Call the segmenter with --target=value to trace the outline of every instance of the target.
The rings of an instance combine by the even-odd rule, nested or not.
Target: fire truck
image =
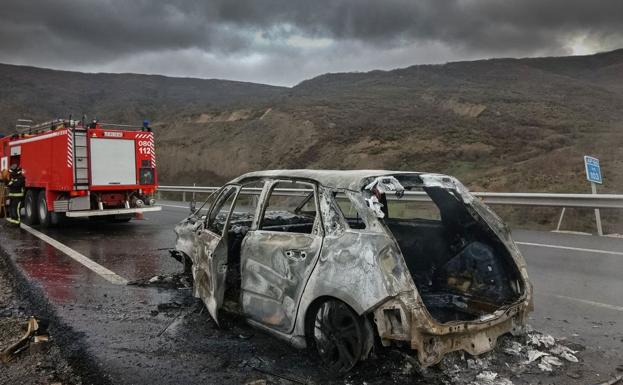
[[[0,170],[8,169],[14,163],[23,169],[26,182],[22,219],[25,224],[46,226],[57,225],[66,217],[106,217],[112,221],[119,222],[129,221],[138,214],[153,211],[160,211],[161,207],[155,205],[154,193],[157,187],[157,176],[153,134],[148,127],[108,124],[96,122],[57,119],[36,125],[21,125],[20,133],[0,139]]]

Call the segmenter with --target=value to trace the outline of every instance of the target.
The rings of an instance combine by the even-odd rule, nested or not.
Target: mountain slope
[[[78,119],[84,112],[89,118],[98,117],[108,121],[134,122],[138,124],[145,118],[160,120],[167,120],[171,115],[196,109],[227,105],[255,105],[280,93],[285,88],[251,83],[211,79],[175,78],[153,75],[121,74],[91,74],[0,64],[0,133],[12,132],[17,118],[31,118],[38,121],[59,117],[67,117],[71,114]]]
[[[246,171],[268,168],[305,167],[332,168],[384,168],[432,171],[454,174],[475,190],[587,192],[588,187],[583,175],[582,154],[600,156],[604,170],[604,191],[623,192],[623,49],[589,56],[516,59],[496,59],[435,65],[420,65],[396,70],[322,75],[289,88],[216,80],[185,79],[126,74],[86,74],[0,65],[0,120],[5,131],[22,115],[42,119],[83,111],[107,121],[140,122],[145,116],[154,119],[157,135],[160,179],[165,184],[185,183],[218,184]]]
[[[163,179],[202,183],[206,180],[221,182],[237,174],[256,169],[282,167],[357,168],[383,168],[437,171],[457,175],[474,189],[517,191],[588,191],[583,172],[582,155],[592,154],[602,158],[606,182],[604,190],[623,191],[623,96],[614,89],[603,85],[623,83],[622,73],[612,69],[623,63],[621,51],[616,51],[598,66],[594,57],[529,59],[502,59],[411,67],[392,71],[375,71],[364,73],[329,74],[305,81],[273,100],[270,109],[248,109],[235,121],[225,119],[233,110],[212,112],[210,119],[200,114],[186,116],[184,121],[166,123],[166,128],[158,135]]]

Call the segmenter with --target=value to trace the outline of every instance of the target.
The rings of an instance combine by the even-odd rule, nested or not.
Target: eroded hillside
[[[586,154],[594,154],[602,159],[606,181],[604,191],[623,191],[623,96],[616,85],[623,83],[623,74],[614,70],[623,60],[623,50],[606,54],[579,58],[556,58],[515,60],[504,59],[431,66],[416,66],[400,70],[350,74],[328,74],[302,83],[262,108],[205,111],[189,115],[178,121],[164,123],[159,134],[159,151],[162,180],[189,183],[218,183],[243,172],[265,168],[308,167],[329,168],[379,168],[429,170],[457,175],[475,190],[586,192],[588,187],[584,180],[582,158]]]
[[[108,121],[139,122],[145,117],[152,118],[157,133],[160,181],[166,184],[188,183],[217,184],[247,171],[269,168],[382,168],[436,171],[455,175],[475,190],[588,192],[588,185],[584,180],[582,158],[585,154],[597,155],[603,162],[605,184],[601,191],[623,192],[623,49],[593,56],[525,59],[502,59],[415,66],[397,70],[322,75],[291,88],[215,80],[183,79],[127,74],[86,74],[0,65],[0,121],[6,134],[18,117],[47,118],[85,113]]]

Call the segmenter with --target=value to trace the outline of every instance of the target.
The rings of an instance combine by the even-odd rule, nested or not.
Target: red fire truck
[[[22,129],[22,133],[0,138],[0,170],[5,170],[15,163],[23,169],[26,182],[22,220],[25,224],[39,224],[44,227],[57,224],[65,217],[94,217],[107,216],[114,221],[128,221],[138,213],[162,210],[155,203],[153,196],[157,186],[157,175],[153,132],[137,127],[107,124],[95,122],[86,124],[82,121],[66,120],[55,120]]]

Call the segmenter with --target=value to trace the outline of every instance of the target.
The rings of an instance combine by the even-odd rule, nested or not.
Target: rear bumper
[[[477,355],[490,351],[495,347],[498,337],[507,333],[516,334],[523,332],[529,314],[532,310],[531,298],[527,297],[515,304],[501,309],[489,315],[474,321],[459,321],[440,324],[433,319],[424,306],[405,298],[390,301],[377,308],[374,313],[376,325],[383,345],[387,346],[396,341],[402,341],[409,344],[411,348],[416,351],[419,362],[424,367],[435,365],[448,353],[461,350],[473,355]],[[393,321],[388,318],[388,314],[394,314]]]
[[[87,217],[100,216],[119,215],[123,215],[140,213],[161,211],[163,207],[159,206],[149,206],[151,207],[115,209],[97,210],[74,211],[70,211],[65,213],[67,217]]]
[[[422,320],[420,312],[414,311],[412,316],[417,317],[411,326],[411,348],[417,351],[418,359],[423,366],[429,366],[440,362],[444,355],[451,352],[460,350],[465,351],[474,356],[490,351],[495,347],[498,337],[507,333],[516,334],[523,332],[529,311],[528,303],[522,303],[510,307],[480,321],[462,322],[457,322],[440,325],[428,318]]]

